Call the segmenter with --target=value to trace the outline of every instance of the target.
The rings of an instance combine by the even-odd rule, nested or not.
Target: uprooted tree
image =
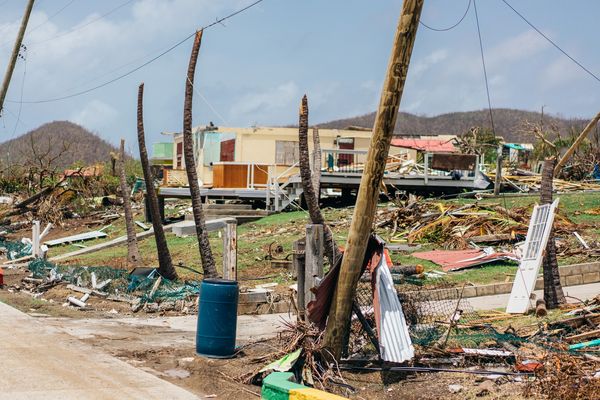
[[[183,119],[183,131],[184,153],[185,164],[191,196],[192,207],[204,275],[207,278],[217,277],[217,271],[215,262],[210,245],[203,211],[194,153],[194,145],[192,133],[192,108],[194,75],[202,37],[203,30],[199,30],[196,34],[190,57],[185,86],[185,95]]]
[[[149,209],[152,221],[158,256],[159,266],[158,270],[159,274],[165,278],[172,280],[177,279],[177,273],[173,265],[163,228],[156,191],[154,187],[154,181],[149,162],[145,141],[143,117],[143,103],[144,83],[139,85],[138,94],[137,119],[137,127],[138,141],[140,156],[146,187],[147,205]]]
[[[335,265],[336,260],[341,255],[335,243],[331,229],[327,225],[319,207],[318,198],[315,187],[316,186],[311,177],[311,171],[309,159],[308,136],[308,102],[307,97],[305,94],[301,101],[299,116],[299,165],[304,197],[308,208],[310,218],[312,223],[323,225],[324,247],[325,254],[331,266]]]

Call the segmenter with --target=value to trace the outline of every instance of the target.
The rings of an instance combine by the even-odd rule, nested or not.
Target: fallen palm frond
[[[389,242],[427,243],[440,245],[447,249],[464,249],[470,246],[470,242],[481,243],[524,239],[527,232],[532,207],[516,207],[508,210],[498,204],[484,203],[463,205],[411,200],[405,203],[400,203],[395,207],[379,210],[377,228],[390,228]],[[559,212],[555,219],[554,228],[556,233],[572,233],[578,226]]]

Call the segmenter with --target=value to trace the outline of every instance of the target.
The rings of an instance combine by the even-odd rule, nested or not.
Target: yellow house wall
[[[276,141],[298,141],[298,128],[267,127],[245,128],[239,128],[219,127],[217,132],[236,133],[235,162],[253,162],[259,164],[274,165],[276,160]],[[321,148],[325,150],[338,149],[334,141],[338,136],[343,138],[350,137],[354,138],[354,149],[366,151],[370,147],[371,131],[363,131],[328,129],[319,129]],[[200,149],[197,164],[198,175],[204,186],[212,186],[212,167],[203,165],[202,151]],[[408,152],[408,159],[417,159],[417,150],[390,147],[390,155]],[[182,141],[182,135],[175,135],[174,140],[173,165],[176,166],[176,153],[177,143]],[[279,174],[290,167],[280,165],[270,169]],[[309,152],[313,149],[312,139],[309,135]],[[361,155],[356,158],[357,162],[361,162],[366,157]],[[312,135],[312,128],[308,133]]]

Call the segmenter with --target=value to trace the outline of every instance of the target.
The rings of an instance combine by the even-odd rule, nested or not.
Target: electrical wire
[[[57,11],[48,17],[45,21],[38,25],[30,29],[27,33],[29,34],[47,23],[67,8],[75,2],[77,0],[71,0],[69,1],[68,1],[66,5],[65,5]]]
[[[435,28],[428,25],[419,20],[419,23],[428,29],[439,32],[448,31],[453,29],[459,25],[460,25],[467,15],[471,5],[472,0],[469,0],[467,7],[464,13],[460,19],[454,24],[446,28]]]
[[[82,91],[63,96],[48,99],[21,101],[20,103],[27,104],[36,104],[47,103],[64,100],[86,94],[106,86],[122,79],[130,75],[155,61],[170,52],[184,43],[195,35],[197,31],[194,31],[159,54],[138,66],[116,77],[100,84]],[[205,30],[210,28],[249,9],[265,0],[256,0],[256,1],[242,8],[199,29],[200,30]],[[13,100],[6,100],[6,102],[14,103],[18,103],[20,102]]]
[[[474,11],[476,19],[477,30],[479,41],[481,57],[484,76],[487,98],[492,132],[495,139],[496,135],[494,123],[492,108],[489,86],[486,66],[481,33],[480,29],[480,25],[478,15],[476,4],[476,0],[473,0]]]
[[[190,84],[192,87],[193,92],[198,95],[213,112],[216,116],[220,118],[223,123],[224,123],[227,127],[228,123],[225,119],[212,105],[200,91],[196,89],[194,84],[188,77],[187,80]]]
[[[25,83],[27,68],[27,58],[26,53],[22,58],[24,62],[23,73],[23,74],[20,91],[20,96],[22,102],[23,96]],[[14,138],[15,134],[16,134],[17,128],[20,122],[20,118],[23,104],[20,101],[14,128],[10,139]]]
[[[29,43],[28,46],[34,46],[58,39],[71,34],[91,25],[101,20],[110,15],[129,4],[135,0],[127,0],[116,7],[103,14],[96,18],[91,20],[84,24],[73,28],[66,32],[64,32],[53,37],[38,41],[38,42]]]
[[[505,0],[501,0],[504,3],[525,22],[546,40],[551,44],[564,55],[589,75],[595,79],[596,81],[600,82],[600,78],[592,72],[564,50],[557,44],[539,29],[509,3]]]

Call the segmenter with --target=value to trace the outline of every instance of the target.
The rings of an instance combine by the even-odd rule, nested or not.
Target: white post
[[[230,280],[237,280],[237,223],[233,221],[229,221],[225,224],[223,238],[223,278]]]
[[[428,176],[429,172],[428,163],[428,154],[426,151],[424,154],[424,181],[425,185],[428,185]]]
[[[32,226],[32,256],[35,257],[39,257],[40,255],[40,221],[34,220]]]

